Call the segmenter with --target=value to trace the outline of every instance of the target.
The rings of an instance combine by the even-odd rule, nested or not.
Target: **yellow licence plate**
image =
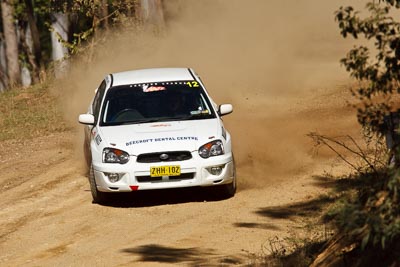
[[[150,170],[150,175],[151,177],[170,176],[178,176],[181,174],[181,170],[180,166],[176,165],[177,166],[169,166],[151,167]]]

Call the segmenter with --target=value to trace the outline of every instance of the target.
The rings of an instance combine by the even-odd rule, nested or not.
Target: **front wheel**
[[[89,180],[91,192],[93,200],[93,203],[104,204],[107,202],[107,197],[108,197],[107,193],[99,191],[96,184],[94,172],[93,165],[90,166],[89,175]]]

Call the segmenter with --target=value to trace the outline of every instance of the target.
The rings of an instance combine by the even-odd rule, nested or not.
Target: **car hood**
[[[221,126],[218,119],[209,119],[205,120],[177,121],[138,124],[115,126],[110,126],[100,127],[99,133],[104,141],[104,146],[113,147],[124,150],[131,155],[138,155],[144,153],[149,153],[167,151],[196,151],[201,146],[219,137],[221,133]]]

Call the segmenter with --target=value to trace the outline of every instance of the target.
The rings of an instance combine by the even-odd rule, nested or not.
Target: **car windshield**
[[[182,120],[205,119],[215,118],[216,116],[207,97],[199,83],[195,81],[180,81],[176,82],[168,82],[127,85],[125,86],[117,86],[109,89],[103,104],[101,120],[100,124],[103,126],[167,121]]]

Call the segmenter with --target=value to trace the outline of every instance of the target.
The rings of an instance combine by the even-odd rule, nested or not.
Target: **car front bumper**
[[[232,153],[226,154],[205,159],[201,158],[197,153],[192,153],[193,157],[189,160],[168,162],[146,163],[138,163],[135,156],[131,156],[130,161],[125,164],[121,164],[99,163],[93,162],[94,173],[98,191],[106,192],[127,192],[139,190],[165,189],[170,188],[176,188],[200,186],[211,186],[232,183],[234,178],[234,170],[235,168],[233,160]],[[171,166],[178,165],[181,167],[181,176],[176,176],[150,177],[150,167]],[[116,182],[111,182],[107,175],[110,173],[117,173],[121,179]],[[211,174],[211,168],[220,166],[222,170],[219,174]]]

